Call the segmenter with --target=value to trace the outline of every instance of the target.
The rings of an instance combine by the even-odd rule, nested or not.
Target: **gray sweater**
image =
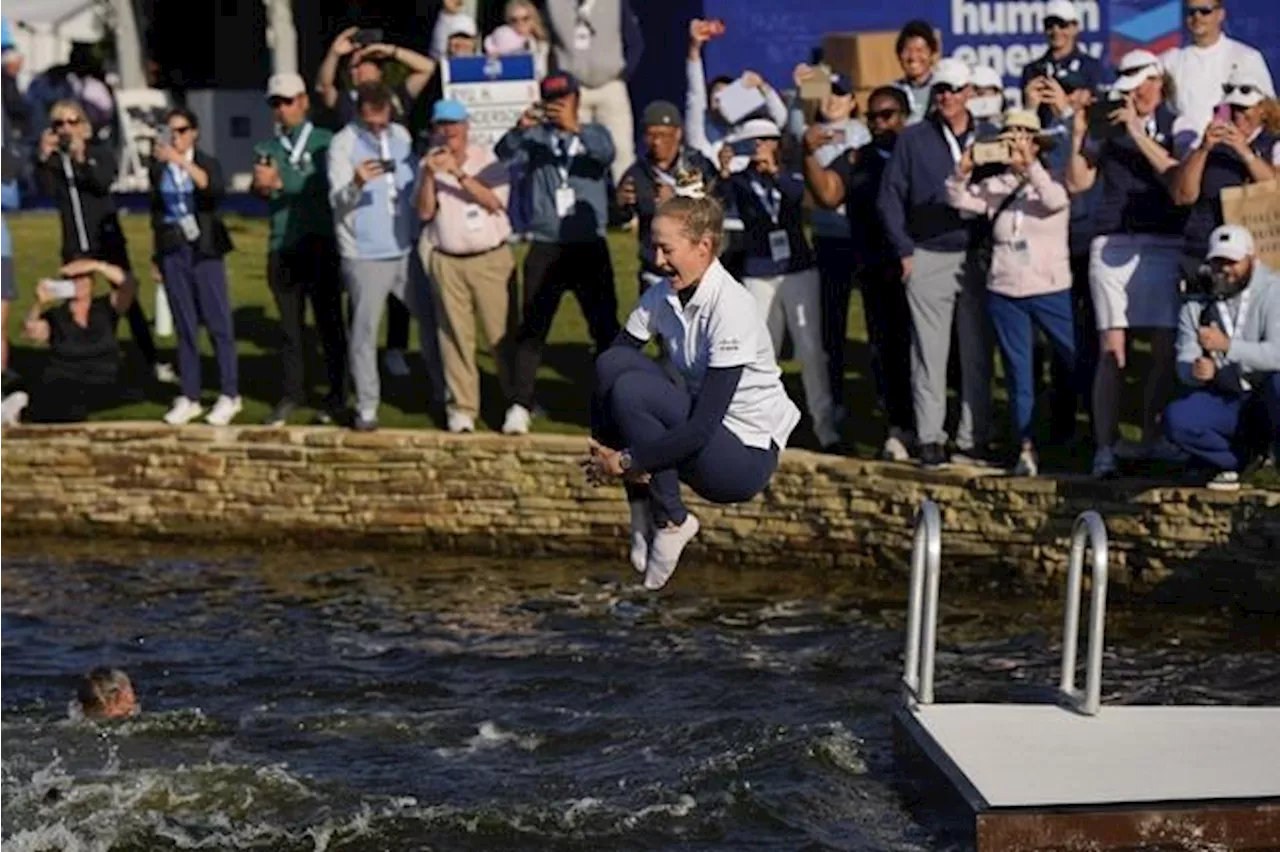
[[[523,162],[531,202],[530,235],[535,242],[560,243],[590,242],[604,237],[608,218],[608,183],[615,150],[611,135],[602,125],[584,124],[576,137],[544,125],[508,131],[496,144],[495,153],[501,160]],[[575,206],[565,218],[557,214],[556,191],[566,183],[574,192]]]
[[[1260,262],[1256,262],[1253,276],[1247,288],[1248,301],[1246,314],[1237,321],[1228,350],[1212,383],[1215,388],[1231,393],[1241,393],[1240,379],[1244,377],[1254,388],[1270,374],[1280,370],[1280,274]],[[1189,300],[1183,304],[1180,311],[1177,344],[1177,374],[1184,384],[1195,387],[1204,386],[1191,375],[1193,362],[1204,355],[1198,337],[1202,312],[1209,309],[1206,302]],[[1218,322],[1225,332],[1226,327]]]
[[[579,0],[548,0],[546,8],[556,67],[560,70],[572,73],[587,87],[596,88],[614,80],[622,79],[626,63],[622,28],[623,20],[623,0],[590,0],[586,14],[581,13]],[[580,19],[590,33],[587,50],[578,49],[577,35]]]

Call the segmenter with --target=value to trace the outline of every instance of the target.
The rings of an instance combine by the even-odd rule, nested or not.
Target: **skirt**
[[[1098,330],[1136,328],[1176,329],[1179,309],[1179,285],[1182,275],[1182,238],[1178,236],[1135,234],[1115,234],[1095,237],[1090,246],[1089,277]]]

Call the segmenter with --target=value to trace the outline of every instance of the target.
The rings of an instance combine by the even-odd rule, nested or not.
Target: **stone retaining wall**
[[[109,423],[70,427],[22,427],[4,430],[0,487],[5,532],[12,534],[113,535],[196,541],[293,541],[306,545],[404,546],[459,552],[622,557],[627,513],[619,491],[586,487],[577,464],[586,442],[580,437],[538,435],[525,438],[400,430],[361,434],[333,429],[194,426],[176,429],[157,424]],[[1086,508],[1102,511],[1111,533],[1113,583],[1138,589],[1159,585],[1176,593],[1222,593],[1275,609],[1280,582],[1280,493],[1246,490],[1236,495],[1161,486],[1137,479],[1100,483],[1081,478],[1017,479],[959,471],[926,473],[907,466],[788,451],[767,492],[748,504],[725,508],[691,501],[704,524],[693,557],[722,561],[898,570],[905,563],[914,512],[925,497],[939,501],[944,519],[944,571],[948,583],[999,581],[1046,587],[1060,582],[1072,519]]]

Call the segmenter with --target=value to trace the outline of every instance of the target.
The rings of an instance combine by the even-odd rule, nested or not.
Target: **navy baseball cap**
[[[834,71],[831,75],[831,87],[834,94],[841,95],[848,95],[853,92],[853,88],[849,79],[846,75]]]
[[[672,103],[660,100],[652,102],[645,107],[642,116],[642,127],[664,126],[682,127],[682,119],[679,109]]]
[[[568,72],[557,72],[546,77],[541,81],[540,92],[543,101],[558,99],[578,92],[580,85],[576,77]]]

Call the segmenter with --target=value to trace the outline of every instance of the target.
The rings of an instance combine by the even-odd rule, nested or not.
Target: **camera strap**
[[[290,143],[287,133],[283,132],[279,134],[278,139],[287,156],[289,163],[296,170],[302,158],[306,152],[306,144],[313,129],[313,123],[308,120],[304,125],[295,143]]]
[[[64,174],[67,184],[73,219],[81,252],[88,253],[90,248],[80,195],[69,155],[65,153],[59,152]]]

